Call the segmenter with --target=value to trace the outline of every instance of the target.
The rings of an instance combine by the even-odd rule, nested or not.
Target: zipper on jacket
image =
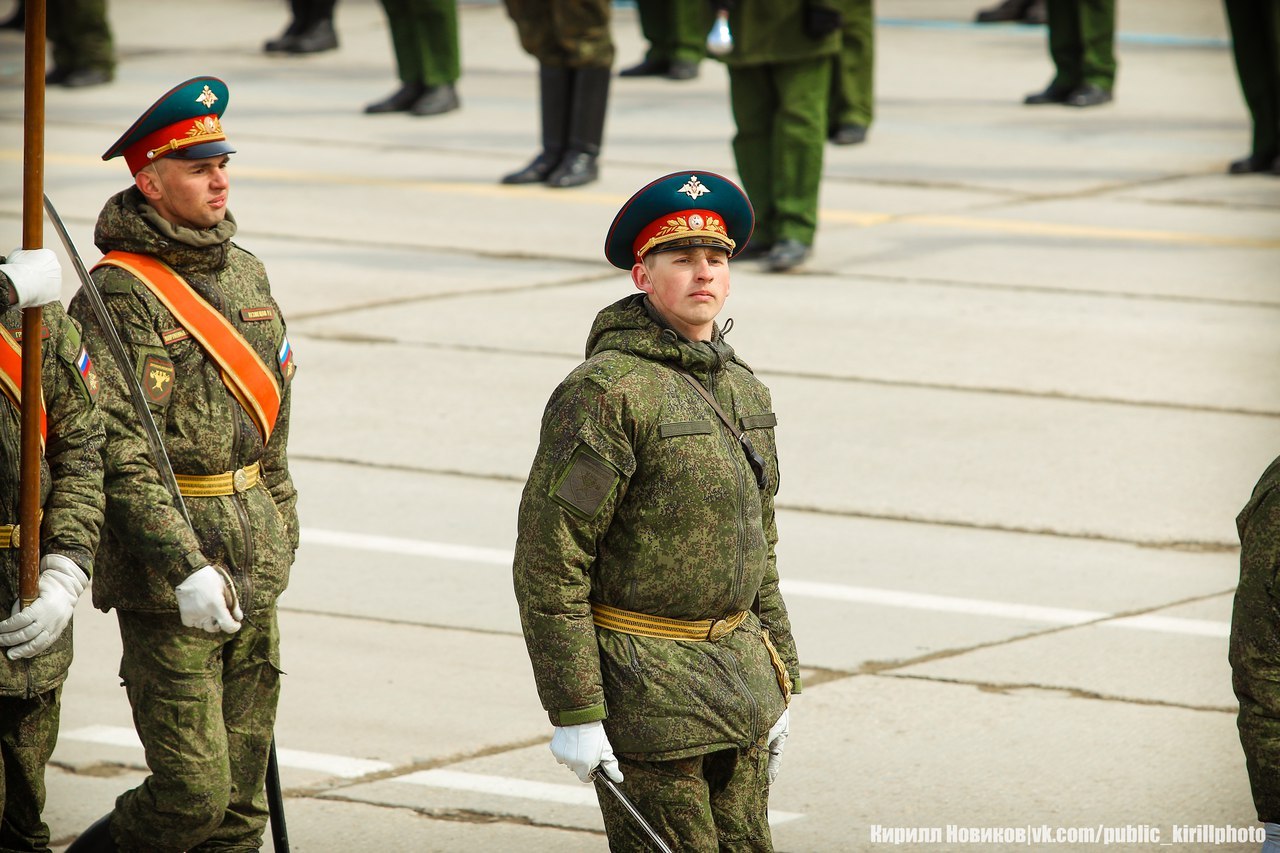
[[[750,710],[750,723],[747,733],[747,741],[742,745],[744,749],[749,748],[754,744],[759,726],[759,705],[755,696],[751,691],[742,673],[737,656],[732,650],[725,648],[725,652],[729,657],[732,664],[733,671],[743,694],[747,699]]]
[[[736,438],[728,433],[727,426],[722,424],[721,435],[728,448],[729,454],[738,482],[738,505],[736,515],[736,523],[738,538],[733,582],[730,591],[732,600],[737,600],[740,595],[743,581],[746,530],[744,517],[746,502],[745,480],[742,468],[745,463],[745,457],[736,443]],[[715,370],[708,371],[708,391],[715,399]]]

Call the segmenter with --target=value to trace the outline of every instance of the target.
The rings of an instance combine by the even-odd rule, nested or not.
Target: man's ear
[[[139,171],[135,176],[135,184],[142,194],[149,200],[154,200],[162,196],[162,187],[154,164],[150,164]]]
[[[636,262],[631,269],[631,278],[635,287],[645,293],[652,294],[653,290],[653,286],[648,269],[643,262]]]

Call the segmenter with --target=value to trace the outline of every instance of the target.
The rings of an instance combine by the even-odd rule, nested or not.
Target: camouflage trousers
[[[617,756],[625,780],[618,786],[670,848],[684,853],[772,853],[773,848],[768,818],[767,746],[763,740],[745,750],[727,749],[701,755],[665,761],[643,761]],[[612,853],[650,853],[654,846],[645,833],[610,792],[597,782],[596,788]]]
[[[278,628],[275,607],[249,615],[237,634],[212,634],[182,625],[178,615],[116,611],[124,650],[120,670],[151,774],[142,784],[118,797],[111,823],[112,834],[121,852],[176,853],[183,851],[258,851],[268,818],[264,785],[280,686]]]
[[[615,51],[610,29],[610,3],[605,0],[504,0],[508,13],[516,24],[522,47],[543,65],[558,67],[612,67]]]
[[[0,853],[47,853],[50,837],[49,828],[41,819],[46,793],[44,777],[45,768],[56,743],[60,713],[60,687],[32,698],[0,697],[0,765],[4,769],[0,781],[0,801],[3,805],[3,815],[0,819]]]

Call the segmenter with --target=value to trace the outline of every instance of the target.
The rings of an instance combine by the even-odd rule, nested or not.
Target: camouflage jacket
[[[46,413],[47,435],[41,470],[41,554],[60,554],[72,560],[90,576],[103,520],[103,428],[95,406],[97,379],[92,365],[82,354],[81,332],[57,302],[42,307],[43,322],[49,336],[42,338],[42,381]],[[57,641],[39,657],[13,662],[0,653],[0,696],[29,697],[50,690],[63,682],[72,658],[72,625],[68,625]],[[20,416],[18,408],[4,395],[0,402],[0,523],[11,524],[18,522],[19,501]],[[18,595],[19,552],[16,548],[0,550],[0,614],[7,618]],[[0,314],[0,322],[16,341],[21,341],[21,311],[12,309]]]
[[[838,54],[841,46],[839,29],[817,39],[806,32],[805,23],[809,0],[739,0],[731,7],[729,23],[734,42],[733,50],[722,59],[729,65],[755,65],[794,62]],[[828,0],[813,4],[835,12],[842,11],[847,0]]]
[[[1229,646],[1229,658],[1233,673],[1233,686],[1239,702],[1238,726],[1259,821],[1280,823],[1280,586],[1277,576],[1280,571],[1280,457],[1271,464],[1257,484],[1250,500],[1237,517],[1241,546],[1240,578],[1234,600]]]
[[[289,377],[282,374],[277,355],[286,329],[260,261],[231,242],[236,226],[231,216],[214,228],[199,232],[167,223],[131,188],[109,199],[97,222],[94,241],[102,251],[120,250],[154,255],[180,274],[242,334],[279,381],[283,394],[279,417],[267,444],[221,378],[218,365],[149,290],[130,273],[115,267],[98,267],[92,275],[130,359],[129,369],[143,386],[174,471],[180,475],[215,475],[260,462],[262,480],[248,491],[226,496],[184,498],[196,531],[188,527],[157,472],[119,366],[115,363],[85,293],[76,293],[69,310],[81,323],[102,384],[99,402],[107,433],[106,471],[107,522],[93,588],[96,607],[155,612],[178,610],[173,588],[202,565],[214,563],[225,567],[234,579],[245,614],[271,607],[286,585],[298,539],[296,494],[288,469],[286,450],[289,426]]]
[[[764,734],[786,706],[761,630],[767,628],[798,691],[798,661],[775,565],[774,493],[779,482],[770,395],[717,332],[714,343],[690,343],[666,328],[648,310],[644,295],[638,293],[600,311],[590,332],[587,360],[558,385],[542,419],[540,444],[521,500],[514,566],[515,591],[540,697],[554,724],[565,726],[603,718],[615,752],[666,760],[754,743]],[[717,619],[755,607],[739,628],[713,643],[659,639],[614,632],[593,626],[589,602],[680,620]],[[688,370],[713,392],[725,413],[743,425],[766,464],[770,485],[760,490],[741,447],[677,370]]]

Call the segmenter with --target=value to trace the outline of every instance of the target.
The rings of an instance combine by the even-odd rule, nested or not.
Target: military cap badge
[[[179,84],[155,101],[103,155],[105,161],[122,155],[133,175],[150,163],[167,156],[183,159],[199,159],[232,153],[236,150],[228,143],[220,121],[228,103],[228,88],[222,80],[212,77],[196,77]]]
[[[754,213],[746,195],[735,183],[717,174],[706,172],[682,171],[659,178],[636,192],[620,209],[609,229],[605,245],[606,258],[615,266],[627,270],[649,253],[687,246],[703,246],[724,249],[731,257],[747,244],[754,226]]]

